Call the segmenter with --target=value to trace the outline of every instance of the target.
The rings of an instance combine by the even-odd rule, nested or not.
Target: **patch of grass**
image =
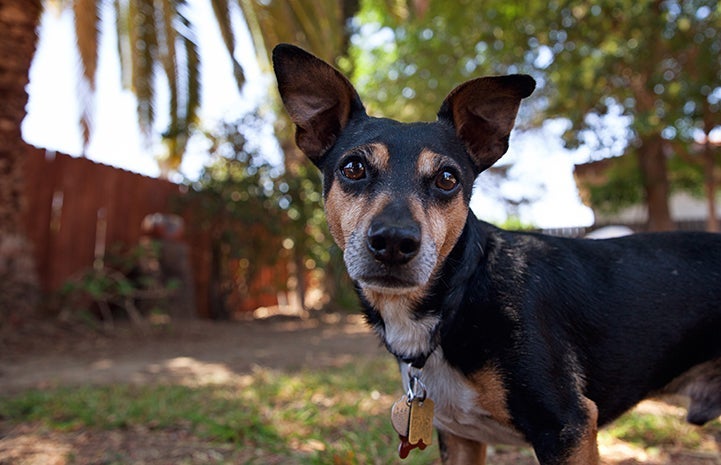
[[[684,418],[673,414],[645,413],[634,410],[625,414],[600,433],[603,438],[615,438],[643,448],[656,447],[667,447],[687,449],[691,450],[704,449],[709,434],[721,434],[721,422],[715,421],[702,428],[688,424]]]
[[[120,385],[96,387],[61,388],[43,391],[30,391],[13,397],[0,397],[0,418],[14,423],[38,422],[57,430],[73,430],[88,428],[107,430],[137,428],[170,430],[185,429],[202,438],[233,445],[250,452],[249,463],[262,463],[269,454],[286,457],[285,463],[323,465],[381,464],[397,463],[397,437],[390,426],[389,413],[392,402],[401,394],[397,366],[389,357],[383,357],[318,371],[305,370],[293,373],[285,373],[258,368],[241,383],[191,387],[176,385],[154,385],[142,386]],[[437,445],[425,451],[413,451],[404,464],[417,465],[432,463],[438,456]]]

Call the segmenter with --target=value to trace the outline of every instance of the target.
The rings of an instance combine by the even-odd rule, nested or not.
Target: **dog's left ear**
[[[274,68],[282,101],[291,119],[296,124],[296,144],[317,166],[326,152],[335,142],[352,117],[366,115],[362,102],[352,84],[337,70],[322,60],[300,48],[289,44],[279,44],[274,48],[272,56]]]
[[[450,122],[454,127],[459,138],[464,142],[479,173],[492,165],[505,154],[508,148],[509,135],[513,127],[521,99],[529,96],[535,88],[535,80],[527,75],[508,75],[477,78],[460,85],[451,91],[443,103],[438,113],[438,120]]]

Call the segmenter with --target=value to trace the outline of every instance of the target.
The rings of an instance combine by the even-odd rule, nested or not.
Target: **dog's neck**
[[[400,295],[377,296],[361,290],[366,318],[391,353],[400,359],[419,368],[423,366],[426,360],[438,345],[437,337],[440,328],[441,318],[439,312],[415,312],[420,304],[406,296]]]
[[[437,274],[442,275],[443,279],[433,279],[424,287],[409,293],[386,293],[375,290],[365,289],[357,285],[356,289],[362,301],[367,322],[374,329],[391,353],[401,360],[421,369],[426,360],[441,342],[442,333],[455,323],[455,315],[463,300],[464,294],[468,288],[465,284],[471,277],[484,253],[479,237],[482,233],[479,221],[470,212],[463,233]]]

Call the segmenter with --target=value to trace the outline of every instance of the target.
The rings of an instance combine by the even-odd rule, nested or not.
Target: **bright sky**
[[[58,14],[46,12],[43,17],[38,48],[30,74],[28,114],[22,125],[23,136],[28,143],[75,156],[82,156],[83,148],[79,122],[80,110],[78,103],[78,58],[75,46],[71,11]],[[580,203],[572,175],[573,162],[583,161],[584,157],[564,150],[559,137],[563,124],[551,122],[541,130],[515,135],[505,159],[517,161],[510,173],[511,180],[500,186],[505,195],[512,197],[543,194],[537,202],[519,211],[522,220],[543,227],[583,226],[593,224],[592,212]],[[159,172],[155,157],[162,150],[161,146],[145,147],[138,132],[134,96],[121,88],[115,33],[112,28],[112,6],[105,3],[104,17],[108,26],[102,32],[95,105],[94,128],[85,156],[93,160],[151,176],[157,176]],[[252,51],[251,40],[237,11],[235,20],[238,42],[236,56],[246,72],[247,84],[241,97],[232,78],[231,66],[213,18],[209,1],[190,0],[203,63],[201,78],[203,82],[201,116],[203,126],[211,128],[221,120],[232,121],[262,102],[273,79],[262,73]],[[199,137],[190,142],[181,170],[182,174],[192,179],[197,176],[207,159],[207,148]],[[472,207],[479,216],[490,221],[501,221],[507,216],[502,206],[483,193],[482,185],[472,200]],[[158,106],[156,125],[161,132],[166,124],[164,108]],[[272,144],[265,144],[268,158],[276,161],[279,155]],[[478,182],[483,184],[483,174]]]

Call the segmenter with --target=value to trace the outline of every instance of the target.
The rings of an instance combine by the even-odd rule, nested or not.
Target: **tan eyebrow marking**
[[[428,149],[423,149],[419,155],[416,164],[416,170],[420,178],[428,177],[434,175],[437,170],[439,163],[440,155]]]
[[[348,151],[346,154],[351,154],[356,153],[365,157],[366,159],[372,166],[381,171],[386,171],[389,167],[390,154],[386,145],[381,143],[371,143],[356,147]]]
[[[452,167],[459,171],[460,170],[456,162],[451,159],[429,149],[425,148],[421,152],[418,157],[416,164],[416,169],[417,175],[421,178],[427,178],[435,176],[442,167]]]

